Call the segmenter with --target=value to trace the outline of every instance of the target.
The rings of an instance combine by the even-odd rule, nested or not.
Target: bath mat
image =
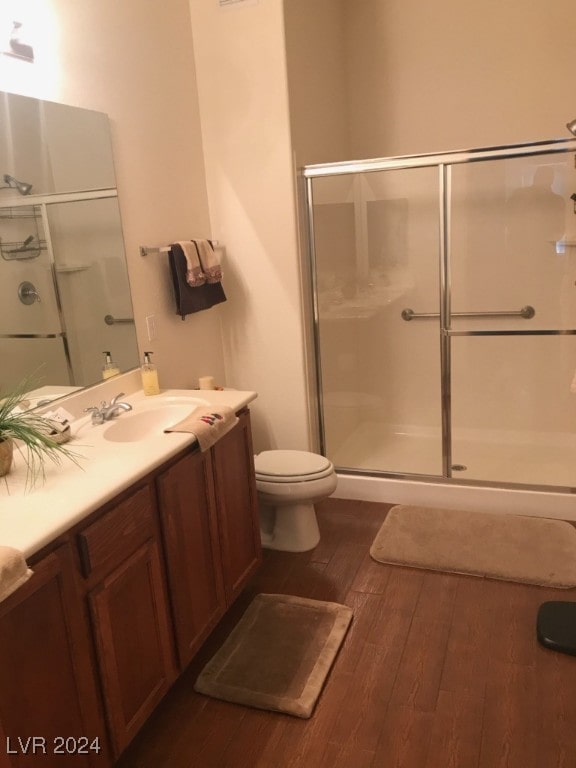
[[[203,669],[194,686],[197,692],[238,704],[281,712],[303,718],[310,717],[352,619],[352,610],[344,605],[279,594],[258,594],[224,644]]]
[[[370,549],[371,558],[381,562],[426,569],[459,573],[550,587],[567,588],[576,586],[576,528],[564,521],[506,514],[471,512],[399,505],[390,510]]]

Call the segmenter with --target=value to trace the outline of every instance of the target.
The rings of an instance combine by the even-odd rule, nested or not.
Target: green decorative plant
[[[0,394],[0,446],[12,445],[14,450],[22,455],[27,465],[27,474],[26,483],[27,487],[35,485],[39,478],[44,478],[44,464],[47,459],[59,465],[65,457],[77,462],[77,455],[56,439],[58,435],[54,433],[54,423],[34,410],[26,410],[27,393],[30,389],[30,379],[25,379],[9,394]]]

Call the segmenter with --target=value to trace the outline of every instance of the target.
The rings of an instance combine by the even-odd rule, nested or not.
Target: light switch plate
[[[155,315],[146,316],[146,324],[147,328],[148,340],[151,341],[155,340],[157,336],[156,330],[156,326]]]

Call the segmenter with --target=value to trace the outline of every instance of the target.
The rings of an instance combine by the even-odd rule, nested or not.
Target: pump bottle
[[[110,351],[106,351],[102,353],[105,355],[105,363],[102,369],[102,379],[106,380],[107,379],[119,374],[120,370],[117,364],[112,360]]]
[[[141,374],[143,393],[148,396],[161,394],[159,384],[157,366],[150,361],[151,352],[144,352],[144,363],[141,368]]]

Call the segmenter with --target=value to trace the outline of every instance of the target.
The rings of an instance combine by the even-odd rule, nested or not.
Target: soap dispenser
[[[151,352],[144,352],[144,363],[141,368],[142,387],[145,395],[156,395],[160,394],[160,389],[159,384],[157,366],[150,361]]]
[[[105,363],[102,369],[102,379],[106,380],[107,379],[117,375],[121,372],[118,366],[112,359],[110,351],[106,351],[102,353],[105,355]]]

